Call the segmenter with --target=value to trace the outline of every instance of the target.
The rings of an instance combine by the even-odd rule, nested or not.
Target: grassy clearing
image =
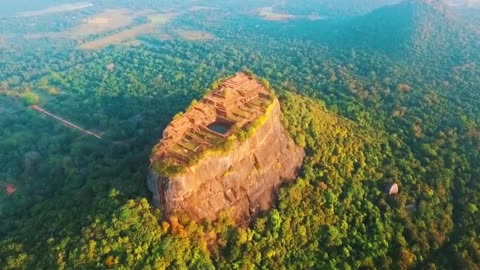
[[[294,15],[284,13],[280,13],[274,12],[272,8],[271,7],[267,7],[265,8],[258,9],[256,13],[263,19],[265,20],[274,21],[283,21],[295,19],[298,18]]]
[[[97,15],[84,20],[82,23],[67,33],[71,38],[82,38],[91,35],[98,34],[114,30],[131,25],[134,21],[134,15],[127,9],[108,9]]]
[[[174,37],[162,31],[161,26],[166,24],[182,13],[174,12],[160,13],[154,10],[148,9],[138,11],[134,11],[127,9],[107,9],[96,15],[85,19],[75,27],[70,30],[62,32],[47,32],[27,34],[23,36],[29,40],[41,39],[45,38],[50,39],[72,39],[78,42],[80,49],[89,50],[100,49],[112,45],[120,45],[134,46],[141,43],[136,38],[142,35],[148,35],[160,41],[173,39]],[[180,29],[173,35],[179,38],[190,41],[200,41],[213,39],[214,35],[208,32]],[[140,25],[134,25],[135,19],[140,17],[146,17],[149,21]],[[6,41],[0,35],[0,46],[6,46]],[[200,7],[197,10],[204,10],[210,8]],[[91,38],[97,38],[92,40]]]
[[[219,10],[219,8],[206,6],[192,6],[190,9],[191,12],[206,11],[210,11]]]
[[[110,45],[120,44],[134,40],[138,35],[151,33],[156,31],[156,24],[145,24],[143,25],[137,26],[127,30],[111,35],[81,44],[79,47],[82,49],[87,50],[98,49],[106,47]]]
[[[194,31],[179,29],[181,30],[177,30],[177,34],[183,39],[190,41],[197,41],[210,40],[214,38],[215,36],[212,34],[208,32],[200,31]]]
[[[135,42],[132,44],[138,44],[134,41],[138,36],[146,34],[159,34],[159,26],[167,23],[177,15],[176,13],[154,13],[147,16],[150,22],[145,24],[139,25],[123,31],[110,35],[91,41],[84,43],[79,46],[82,49],[87,50],[98,49],[106,47],[110,45],[130,43],[131,42]],[[97,18],[96,23],[104,22]],[[132,17],[132,23],[134,18]]]
[[[168,23],[168,22],[179,14],[175,13],[155,13],[147,16],[151,23],[159,25]]]

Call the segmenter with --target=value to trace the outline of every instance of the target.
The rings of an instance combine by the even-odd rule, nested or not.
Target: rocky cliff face
[[[206,157],[197,164],[188,168],[184,173],[170,177],[162,177],[151,170],[148,180],[148,186],[153,194],[154,202],[163,209],[164,213],[168,215],[176,211],[186,212],[195,220],[205,219],[214,220],[222,210],[230,209],[236,221],[240,223],[248,222],[252,216],[261,210],[266,210],[272,207],[277,189],[283,183],[294,179],[304,157],[304,150],[297,146],[285,131],[280,121],[280,110],[279,101],[274,99],[273,109],[265,123],[257,131],[254,135],[242,143],[237,142],[230,153],[226,154],[211,155]]]
[[[224,210],[230,210],[238,223],[247,223],[259,210],[266,210],[272,207],[277,189],[283,183],[294,179],[304,157],[303,149],[295,145],[280,123],[280,105],[278,100],[269,89],[254,77],[244,73],[238,73],[225,80],[208,94],[199,102],[189,107],[186,112],[173,120],[163,133],[163,137],[154,149],[151,158],[151,171],[148,177],[148,186],[153,195],[154,203],[163,209],[167,216],[176,212],[184,212],[196,220],[206,219],[213,220]]]

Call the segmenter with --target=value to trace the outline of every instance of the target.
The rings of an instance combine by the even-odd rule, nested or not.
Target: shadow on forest
[[[68,230],[80,230],[94,213],[99,213],[98,206],[110,200],[102,200],[108,197],[112,189],[118,190],[124,200],[137,197],[150,197],[145,187],[145,179],[149,165],[149,156],[153,147],[160,138],[162,131],[176,113],[184,110],[195,96],[182,93],[178,93],[160,97],[109,97],[105,96],[81,97],[58,96],[56,100],[44,105],[46,109],[71,121],[86,129],[103,132],[103,141],[68,128],[51,119],[29,110],[23,114],[35,125],[23,125],[19,131],[34,135],[39,139],[31,144],[25,144],[19,150],[23,155],[14,155],[16,168],[10,172],[10,178],[15,179],[18,189],[15,195],[4,200],[0,233],[6,233],[12,228],[20,224],[28,223],[30,228],[46,229],[54,234],[67,228],[53,229],[47,220],[54,222],[56,226],[76,224],[76,228],[68,228]],[[34,160],[28,160],[24,153],[37,153]],[[75,216],[71,216],[71,208],[80,210],[75,212]]]

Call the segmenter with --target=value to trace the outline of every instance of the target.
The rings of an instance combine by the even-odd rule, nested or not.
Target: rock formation
[[[207,95],[199,102],[191,106],[186,113],[175,118],[164,131],[163,138],[153,151],[151,158],[151,170],[147,180],[148,186],[153,195],[154,203],[163,209],[166,216],[178,211],[184,212],[196,220],[206,219],[215,220],[221,211],[230,209],[237,223],[245,223],[260,210],[266,210],[272,207],[276,191],[281,184],[295,178],[304,156],[304,150],[296,145],[286,132],[280,121],[280,104],[276,97],[253,77],[243,73],[239,73],[222,82],[219,87]]]

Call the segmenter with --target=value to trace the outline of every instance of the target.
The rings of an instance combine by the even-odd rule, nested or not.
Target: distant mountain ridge
[[[406,1],[396,5],[382,7],[364,16],[354,18],[340,28],[335,34],[334,40],[341,47],[358,48],[370,50],[380,50],[391,56],[402,57],[430,58],[434,55],[437,61],[439,57],[449,58],[453,57],[466,59],[470,57],[479,52],[480,35],[477,29],[455,14],[452,9],[439,1],[429,0],[416,0],[412,1]]]

